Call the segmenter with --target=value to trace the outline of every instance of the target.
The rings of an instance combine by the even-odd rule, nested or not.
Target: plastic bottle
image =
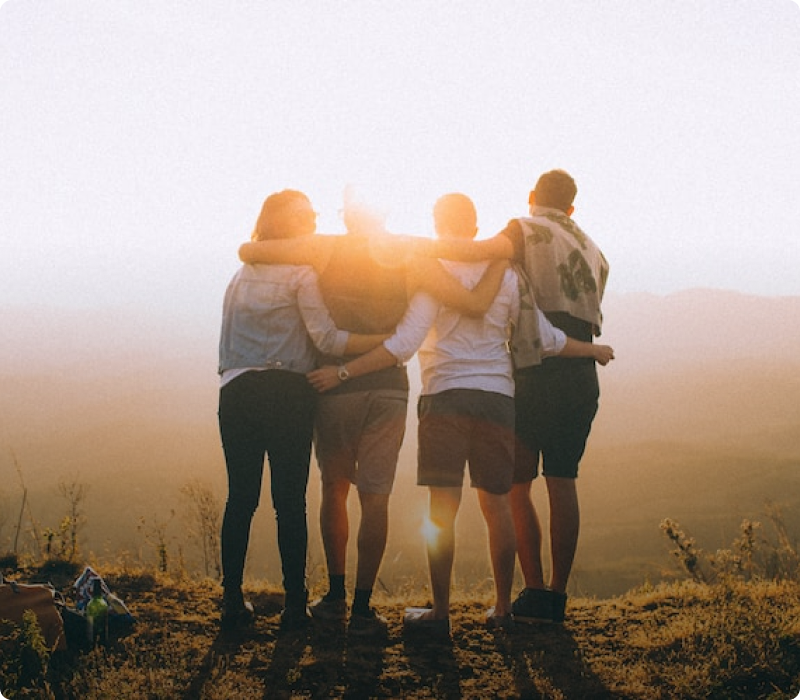
[[[86,614],[88,641],[93,645],[99,644],[106,645],[108,634],[108,605],[103,597],[102,590],[102,582],[100,578],[93,581],[92,597],[86,607]]]

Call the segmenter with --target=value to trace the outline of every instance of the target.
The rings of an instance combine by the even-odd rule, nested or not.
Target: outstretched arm
[[[475,288],[471,290],[466,288],[442,266],[439,261],[417,257],[409,268],[409,289],[425,291],[442,304],[450,307],[468,316],[477,317],[483,316],[491,305],[499,290],[507,265],[507,260],[497,260],[492,262]]]
[[[382,343],[390,337],[390,334],[364,334],[350,333],[344,351],[343,355],[360,355],[368,352],[377,347],[382,346]]]
[[[434,321],[439,307],[438,303],[426,294],[416,294],[412,299],[406,312],[391,337],[369,352],[344,364],[350,379],[408,361],[421,344]],[[337,367],[328,365],[309,372],[306,376],[317,391],[324,392],[334,388],[341,383]]]
[[[384,345],[379,345],[370,351],[345,364],[350,379],[398,364],[398,359],[387,350]],[[323,393],[332,389],[342,383],[338,374],[338,367],[331,365],[326,365],[306,374],[307,379],[318,392]]]
[[[543,356],[557,356],[571,358],[591,358],[604,366],[614,359],[614,352],[611,346],[582,341],[567,336],[561,329],[554,326],[541,311],[537,308],[540,339],[542,344]]]

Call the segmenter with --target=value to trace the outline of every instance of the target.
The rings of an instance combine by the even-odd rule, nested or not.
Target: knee
[[[233,490],[229,494],[226,505],[226,513],[235,513],[244,516],[252,517],[257,509],[260,501],[260,495],[258,492],[242,491],[237,491]]]

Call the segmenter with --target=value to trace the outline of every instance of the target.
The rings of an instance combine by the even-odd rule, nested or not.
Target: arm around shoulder
[[[312,265],[319,272],[327,262],[327,257],[332,244],[331,240],[321,236],[309,235],[295,238],[270,240],[266,241],[253,241],[242,244],[239,249],[239,257],[245,264],[269,264]]]
[[[478,284],[471,290],[465,287],[436,260],[428,260],[418,259],[418,263],[409,279],[410,287],[427,292],[439,302],[468,316],[482,317],[491,305],[499,290],[508,264],[507,260],[496,260],[490,263]]]
[[[475,262],[485,260],[509,259],[513,257],[514,251],[513,245],[510,239],[501,232],[490,238],[478,240],[469,240],[446,238],[439,238],[428,245],[420,248],[421,251],[438,258],[467,262]]]

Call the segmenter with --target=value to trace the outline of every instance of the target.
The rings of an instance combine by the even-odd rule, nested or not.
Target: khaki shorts
[[[393,487],[399,452],[405,433],[408,399],[408,393],[402,390],[384,389],[321,396],[318,405],[314,443],[322,481],[328,483],[346,479],[353,483],[361,493],[390,494]]]

